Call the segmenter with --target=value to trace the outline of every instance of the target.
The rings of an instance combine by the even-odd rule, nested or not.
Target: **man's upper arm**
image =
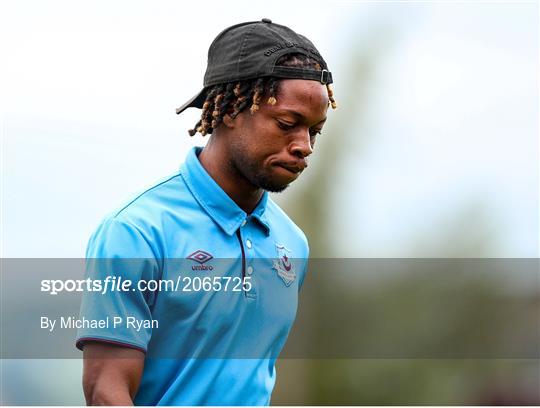
[[[152,249],[148,243],[152,241],[130,223],[109,218],[98,229],[91,238],[88,246],[86,262],[86,278],[92,279],[92,289],[83,292],[79,319],[89,323],[78,330],[76,343],[78,348],[82,350],[86,342],[93,341],[100,341],[132,348],[145,352],[151,336],[151,328],[138,329],[127,324],[128,318],[139,321],[152,319],[151,309],[156,293],[140,290],[138,286],[140,281],[156,280],[160,278],[160,270]],[[122,287],[115,284],[123,282],[129,285]],[[92,326],[89,322],[99,322]]]

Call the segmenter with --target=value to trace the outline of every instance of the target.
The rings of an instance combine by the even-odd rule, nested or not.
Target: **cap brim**
[[[179,114],[183,112],[186,108],[193,107],[197,108],[202,109],[204,102],[206,98],[206,90],[204,87],[199,93],[194,96],[184,104],[180,107],[176,109],[176,113]]]

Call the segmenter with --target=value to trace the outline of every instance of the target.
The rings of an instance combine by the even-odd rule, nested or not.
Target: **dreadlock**
[[[260,77],[262,78],[244,80],[234,83],[218,84],[209,89],[202,108],[201,118],[192,129],[188,130],[189,135],[193,136],[198,132],[203,136],[210,134],[222,123],[225,114],[229,114],[233,119],[244,110],[249,107],[251,115],[258,111],[262,99],[267,96],[266,103],[276,105],[280,80],[275,77]],[[304,68],[309,68],[322,71],[320,64],[310,57],[300,53],[285,54],[275,62],[277,66]],[[330,84],[326,84],[330,106],[334,109],[338,108]]]

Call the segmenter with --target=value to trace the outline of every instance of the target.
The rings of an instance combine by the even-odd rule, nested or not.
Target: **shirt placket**
[[[242,246],[243,266],[243,277],[245,282],[249,282],[248,288],[245,292],[246,297],[253,299],[257,297],[256,276],[256,272],[254,262],[254,245],[252,231],[252,227],[250,224],[249,216],[242,223],[238,231],[238,236]]]

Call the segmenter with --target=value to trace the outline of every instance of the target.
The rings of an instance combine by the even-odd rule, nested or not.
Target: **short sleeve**
[[[82,350],[86,341],[100,341],[137,349],[145,352],[152,333],[152,316],[151,309],[155,293],[143,290],[146,286],[139,283],[159,279],[159,267],[147,237],[138,229],[126,222],[110,218],[102,223],[90,239],[86,254],[85,278],[86,284],[82,297],[76,342],[76,347]]]

